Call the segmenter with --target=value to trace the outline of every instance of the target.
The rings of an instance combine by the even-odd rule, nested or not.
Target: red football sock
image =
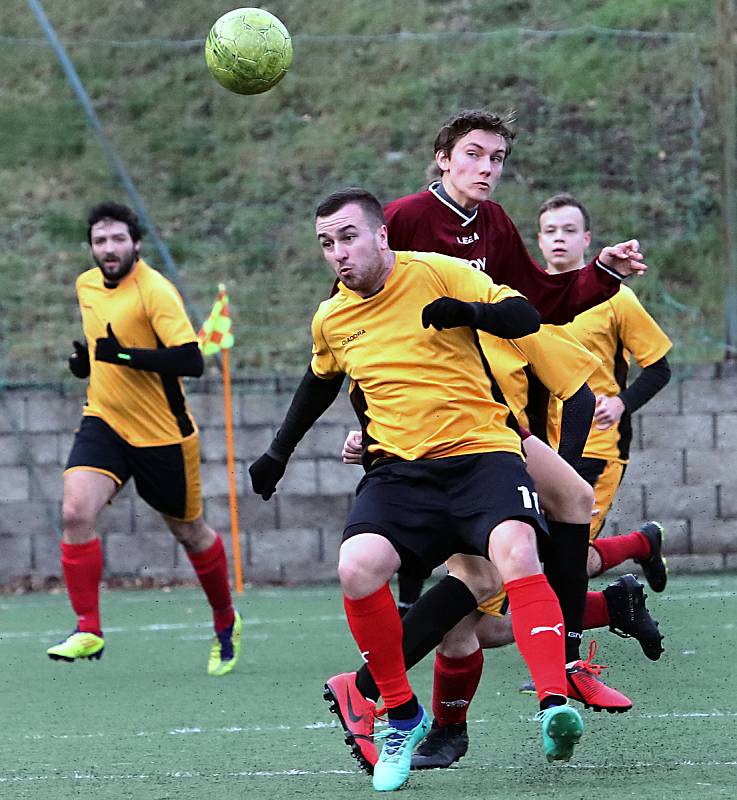
[[[646,560],[651,554],[650,544],[646,536],[637,530],[627,534],[603,538],[598,538],[590,544],[598,552],[602,562],[602,567],[598,575],[628,559]]]
[[[567,696],[567,686],[565,668],[565,628],[559,602],[543,574],[540,573],[507,582],[504,587],[508,595],[514,637],[519,650],[526,663],[540,701],[551,695]]]
[[[413,693],[407,678],[402,647],[402,623],[388,583],[372,594],[360,599],[352,599],[344,595],[344,605],[350,629],[362,655],[388,709],[395,708],[411,700]]]
[[[101,635],[101,625],[99,605],[99,589],[103,568],[103,559],[100,539],[96,537],[90,541],[80,544],[61,542],[61,563],[65,582],[71,605],[78,619],[77,627],[80,631],[89,632]]]
[[[230,588],[227,558],[221,537],[217,536],[215,542],[206,550],[195,553],[186,551],[203,588],[213,612],[214,629],[218,634],[234,623],[234,612]]]
[[[465,723],[468,709],[478,687],[483,667],[483,655],[480,648],[472,654],[458,658],[450,658],[436,651],[433,694],[433,715],[439,726]]]
[[[586,598],[583,625],[584,629],[590,629],[608,626],[610,621],[607,603],[603,592],[598,592],[588,591]]]

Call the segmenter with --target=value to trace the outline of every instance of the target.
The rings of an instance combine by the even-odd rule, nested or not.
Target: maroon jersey
[[[442,253],[467,260],[477,269],[487,273],[497,284],[506,284],[523,294],[537,308],[543,323],[565,324],[581,312],[605,301],[616,293],[620,285],[620,279],[591,263],[582,269],[560,274],[547,274],[529,254],[514,223],[498,203],[490,200],[482,201],[472,212],[464,209],[449,197],[440,183],[436,182],[427,190],[392,201],[385,208],[389,245],[392,249]]]

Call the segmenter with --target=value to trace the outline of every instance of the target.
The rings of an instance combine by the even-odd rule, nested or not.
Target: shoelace
[[[544,721],[553,711],[554,710],[563,706],[549,706],[548,708],[538,711],[535,715],[533,719],[540,722]]]
[[[402,730],[391,727],[380,733],[374,734],[374,739],[378,740],[387,739],[382,752],[384,759],[390,758],[394,759],[399,757],[404,747],[409,740],[412,730]]]
[[[590,644],[588,656],[586,660],[581,660],[577,667],[595,676],[599,676],[604,668],[606,668],[606,664],[600,664],[602,665],[591,663],[597,651],[597,644],[595,640],[591,640]]]

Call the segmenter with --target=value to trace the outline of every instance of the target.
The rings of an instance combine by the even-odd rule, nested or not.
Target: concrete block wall
[[[632,458],[603,535],[625,532],[653,517],[666,523],[666,551],[673,571],[737,569],[737,374],[717,364],[678,377],[635,417]],[[254,583],[334,580],[339,537],[362,469],[340,464],[339,453],[346,434],[356,424],[344,394],[301,443],[275,496],[268,503],[252,494],[246,467],[268,447],[292,393],[235,389],[234,405],[236,484],[239,497],[240,541],[245,579]],[[0,585],[30,578],[37,582],[60,576],[59,537],[63,467],[81,411],[82,394],[62,387],[56,390],[3,392],[0,402]],[[156,514],[127,486],[101,516],[99,527],[105,554],[107,577],[137,577],[164,580],[191,580],[191,564]],[[205,516],[221,533],[230,551],[230,521],[222,394],[216,389],[194,385],[189,390],[190,405],[201,428],[202,472]]]
[[[305,438],[289,467],[276,495],[267,503],[252,493],[246,467],[268,447],[291,398],[291,392],[239,393],[236,388],[233,400],[236,490],[238,494],[240,539],[244,576],[249,583],[333,581],[341,533],[362,469],[341,464],[339,456],[347,431],[356,425],[346,396],[342,396]],[[0,586],[31,578],[37,585],[47,578],[60,578],[59,547],[63,469],[81,413],[83,395],[66,386],[52,391],[5,391],[0,401]],[[103,544],[106,577],[137,577],[158,580],[190,580],[194,577],[189,561],[166,528],[159,515],[139,499],[130,483],[101,514],[98,528]],[[231,553],[229,492],[223,399],[217,389],[200,391],[195,383],[188,392],[189,403],[201,429],[202,479],[205,517],[222,535],[226,548]]]
[[[697,369],[689,376],[674,380],[633,418],[633,438],[632,457],[616,500],[608,518],[605,536],[628,531],[644,520],[656,519],[664,523],[666,530],[665,550],[672,571],[706,571],[735,568],[737,564],[737,439],[737,376],[733,370],[719,365]],[[624,564],[623,569],[633,568],[633,564]]]

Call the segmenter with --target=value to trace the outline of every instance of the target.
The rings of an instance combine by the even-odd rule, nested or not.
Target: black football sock
[[[419,714],[419,702],[414,694],[411,699],[399,706],[388,710],[388,715],[394,720],[414,720]]]
[[[584,610],[588,585],[587,565],[589,528],[589,524],[567,523],[549,520],[548,524],[550,535],[544,546],[544,573],[560,604],[566,629],[565,650],[566,663],[578,660],[580,656],[580,647],[582,636]]]
[[[567,704],[567,699],[561,695],[549,695],[539,702],[539,707],[541,711],[543,711],[550,707],[555,706],[561,706]]]
[[[411,575],[404,574],[400,572],[398,575],[398,607],[400,615],[404,616],[412,605],[417,601],[421,594],[424,582],[422,578]]]
[[[407,671],[436,648],[447,632],[478,606],[475,596],[462,581],[449,575],[445,577],[422,595],[402,619],[403,629],[403,651]],[[365,663],[357,672],[356,683],[358,690],[366,697],[375,701],[379,699],[380,694]]]

